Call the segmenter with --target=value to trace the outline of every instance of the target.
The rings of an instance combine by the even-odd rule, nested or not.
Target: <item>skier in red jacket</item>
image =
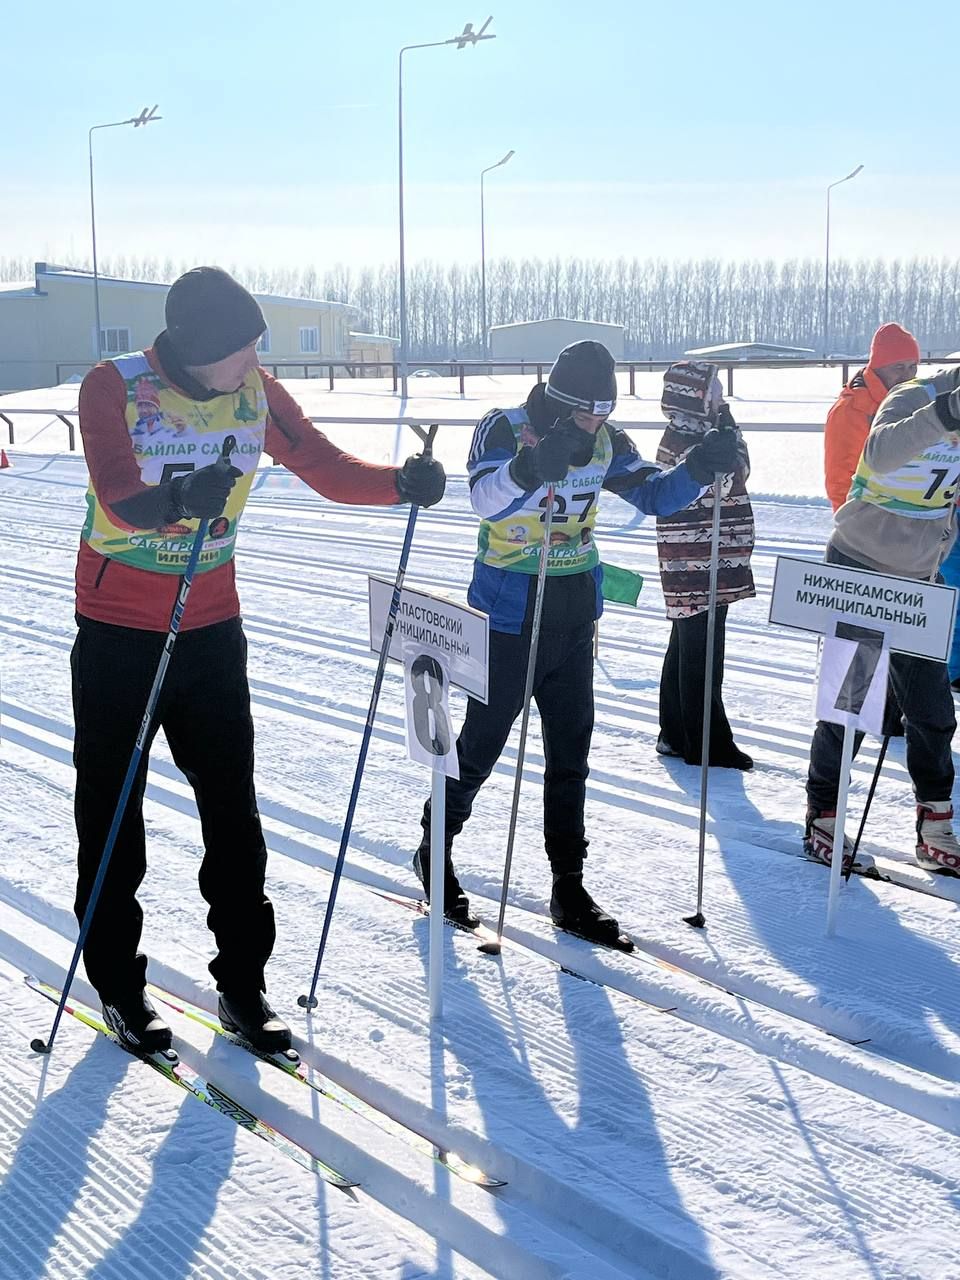
[[[76,578],[78,635],[72,653],[79,878],[75,909],[82,920],[154,677],[199,519],[211,521],[151,731],[162,725],[174,760],[194,788],[205,847],[198,880],[218,949],[210,968],[220,993],[220,1018],[225,1027],[268,1052],[289,1047],[290,1031],[265,1001],[264,968],[275,940],[273,907],[264,892],[266,855],[253,782],[253,732],[233,556],[238,524],[263,450],[329,499],[356,504],[437,503],[446,483],[440,463],[418,454],[399,468],[371,465],[343,453],[314,428],[282,385],[258,366],[256,343],[267,327],[257,301],[224,271],[200,266],[175,281],[166,299],[166,327],[149,350],[100,363],[84,378],[79,401],[81,433],[90,476],[87,518],[81,535]],[[168,1047],[172,1036],[145,994],[146,958],[139,950],[143,914],[135,896],[146,869],[142,802],[147,770],[148,740],[84,948],[87,975],[102,999],[107,1024],[135,1052],[152,1052]],[[228,435],[236,440],[229,467],[217,462]]]

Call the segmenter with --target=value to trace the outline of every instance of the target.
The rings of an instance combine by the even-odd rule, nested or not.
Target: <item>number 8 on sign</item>
[[[449,777],[459,777],[459,766],[449,714],[448,696],[450,685],[449,669],[444,656],[425,651],[422,643],[408,643],[403,648],[405,675],[407,752],[411,760],[437,768]]]
[[[410,671],[410,679],[414,690],[413,705],[414,730],[421,745],[433,755],[442,757],[450,753],[451,735],[445,707],[445,682],[443,670],[435,657],[421,653],[413,662]]]

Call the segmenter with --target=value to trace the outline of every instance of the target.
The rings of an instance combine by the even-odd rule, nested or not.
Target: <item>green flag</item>
[[[643,583],[643,576],[633,571],[602,562],[602,595],[605,600],[622,603],[635,608]]]

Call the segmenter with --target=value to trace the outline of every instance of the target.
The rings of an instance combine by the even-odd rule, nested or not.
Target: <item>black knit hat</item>
[[[617,397],[617,388],[614,359],[606,347],[597,341],[585,340],[569,345],[560,352],[550,372],[546,388],[546,395],[573,410],[579,409],[592,414],[609,414],[613,410]]]
[[[165,314],[167,333],[178,357],[184,365],[205,365],[214,363],[243,349],[262,335],[267,327],[261,308],[254,297],[225,271],[217,267],[201,266],[188,271],[172,284],[166,297]]]

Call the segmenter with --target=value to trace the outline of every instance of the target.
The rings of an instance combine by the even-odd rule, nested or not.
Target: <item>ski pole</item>
[[[856,838],[854,843],[851,857],[844,873],[844,880],[849,880],[860,844],[871,805],[878,783],[886,752],[891,739],[891,735],[885,734],[882,741],[880,750],[865,804]]]
[[[47,1041],[37,1038],[31,1040],[31,1049],[47,1055],[51,1052],[84,946],[101,893],[116,841],[154,716],[180,627],[203,542],[208,530],[209,520],[203,517],[197,529],[172,613],[168,631],[134,747],[122,785],[97,872],[81,924],[77,940]],[[230,434],[224,441],[220,457],[215,465],[228,467],[230,454],[236,445],[236,438]]]
[[[316,991],[339,886],[341,880],[355,812],[387,660],[398,614],[401,594],[419,508],[412,503],[402,545],[394,587],[389,608],[373,686],[335,867],[309,992],[298,997],[299,1007],[310,1009],[317,1007]],[[411,428],[424,441],[423,457],[432,458],[432,445],[438,426],[434,425],[425,431],[415,426]]]
[[[713,503],[705,665],[701,773],[697,896],[697,909],[694,915],[682,919],[692,927],[703,928],[706,922],[702,909],[705,855],[706,811],[708,788],[710,736],[711,732],[714,659],[714,647],[716,631],[717,596],[719,556],[720,513],[722,497],[722,477],[717,474],[713,486]]]
[[[505,863],[496,934],[496,939],[481,944],[478,949],[487,955],[499,955],[502,950],[502,937],[518,814],[520,792],[538,647],[541,616],[555,500],[554,485],[550,484],[547,488],[543,550],[538,568],[530,644],[525,683],[523,710],[512,804],[509,824]]]
[[[856,857],[861,841],[872,802],[878,783],[885,756],[892,737],[892,733],[884,733],[877,761],[864,807],[857,835],[853,847],[851,856],[844,872],[844,879],[848,882],[853,870]],[[936,582],[939,575],[939,564],[932,572],[929,578],[929,582]],[[953,510],[951,507],[947,523],[949,525],[953,517]]]

